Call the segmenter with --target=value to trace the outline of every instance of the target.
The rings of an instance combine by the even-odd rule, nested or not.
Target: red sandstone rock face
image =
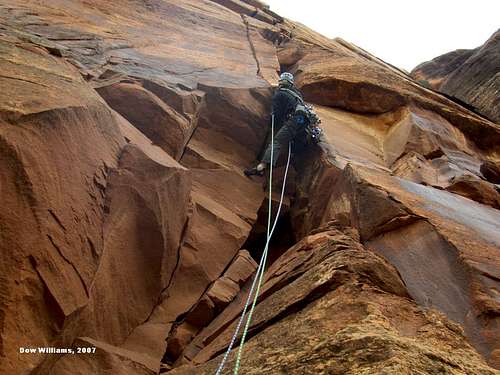
[[[406,373],[497,373],[486,364],[500,367],[498,304],[499,255],[498,166],[499,126],[411,80],[406,74],[341,39],[331,40],[278,16],[257,0],[111,2],[59,0],[46,4],[20,0],[0,6],[0,249],[0,372],[26,374],[151,374],[174,369],[172,373],[212,373],[231,336],[257,266],[251,255],[260,255],[268,207],[261,181],[244,178],[242,169],[257,160],[268,135],[270,100],[280,66],[297,74],[297,82],[322,119],[325,134],[322,144],[295,153],[283,213],[272,249],[243,364],[245,373]],[[24,346],[95,346],[94,355],[19,355],[17,347]],[[283,167],[277,166],[272,207],[275,211]]]
[[[458,326],[442,320],[442,316],[426,313],[416,307],[407,297],[405,287],[394,268],[374,253],[367,251],[353,239],[333,229],[308,237],[292,248],[269,269],[264,287],[263,301],[259,303],[249,333],[252,338],[247,344],[242,364],[246,372],[253,374],[270,374],[284,372],[313,374],[325,372],[338,374],[345,373],[349,374],[417,371],[425,373],[440,371],[451,373],[495,373],[483,365],[478,355],[471,355]],[[223,350],[234,329],[234,323],[194,357],[194,361],[204,362]],[[221,357],[194,368],[184,367],[174,370],[171,374],[214,374]],[[230,369],[234,364],[234,355],[227,362]]]
[[[149,91],[136,85],[127,83],[120,83],[103,87],[96,90],[106,101],[112,108],[118,112],[145,135],[156,145],[160,147],[167,153],[178,160],[190,135],[193,134],[192,123],[172,108],[168,107],[166,103]]]
[[[2,259],[2,300],[1,304],[2,328],[2,372],[11,373],[32,368],[44,358],[41,354],[23,358],[22,365],[18,363],[17,349],[27,341],[36,346],[50,345],[63,329],[69,318],[75,316],[88,303],[90,290],[105,246],[103,236],[107,182],[110,171],[118,165],[120,150],[125,144],[116,118],[108,106],[83,80],[76,69],[66,62],[51,55],[45,50],[11,36],[3,35],[0,39],[2,74],[0,141],[1,145],[0,162],[2,208],[0,216]]]
[[[433,88],[462,101],[493,121],[500,122],[500,101],[498,95],[498,91],[500,87],[500,80],[498,72],[500,71],[500,30],[497,30],[482,46],[472,50],[457,50],[438,57],[430,62],[423,63],[415,68],[410,75],[424,83],[429,83]]]
[[[424,86],[439,90],[442,85],[447,78],[466,61],[467,61],[476,50],[459,49],[437,57],[431,61],[420,64],[411,72],[412,77]]]

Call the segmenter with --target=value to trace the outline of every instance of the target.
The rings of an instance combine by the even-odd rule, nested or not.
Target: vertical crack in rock
[[[258,77],[264,78],[261,72],[260,62],[259,61],[257,55],[256,49],[252,40],[250,32],[250,27],[249,23],[244,14],[240,14],[241,17],[246,29],[247,38],[254,58],[257,66],[257,71],[256,73]]]
[[[64,324],[66,318],[65,314],[60,305],[57,301],[55,296],[52,294],[51,290],[47,284],[39,270],[37,268],[37,260],[33,255],[29,255],[28,258],[29,263],[36,274],[40,280],[43,286],[46,300],[49,307],[56,317],[55,322],[58,329],[62,328]],[[3,356],[4,352],[2,343],[2,339],[0,337],[0,352]]]
[[[216,282],[219,279],[217,279],[212,282],[208,284],[203,292],[198,299],[188,311],[177,317],[172,326],[165,340],[167,342],[175,335],[178,328],[186,319],[192,311],[194,311],[202,300],[207,296],[207,293],[210,289]],[[163,363],[171,366],[180,356],[172,359],[168,352],[169,350],[168,343],[165,349],[165,353],[161,361]],[[220,275],[219,278],[225,273],[232,263],[239,255],[237,252]]]
[[[177,254],[176,263],[167,283],[167,285],[160,291],[158,299],[156,305],[152,308],[150,313],[144,321],[136,325],[138,327],[148,322],[153,314],[157,306],[162,302],[162,298],[167,291],[170,287],[174,277],[179,267],[181,259],[181,250],[188,232],[190,220],[191,220],[191,212],[189,212],[183,227],[179,243],[176,254]],[[124,342],[128,339],[125,339]]]
[[[66,229],[64,225],[63,225],[61,221],[57,216],[52,209],[48,209],[48,211],[49,213],[56,222],[63,230],[64,231],[66,231]]]
[[[166,292],[167,292],[170,287],[174,277],[177,271],[180,264],[182,254],[181,254],[184,243],[189,229],[189,225],[191,221],[192,211],[192,207],[188,213],[186,220],[184,224],[181,236],[177,250],[177,253],[176,264],[171,274],[168,282],[164,289],[162,290],[160,294],[160,298]],[[145,320],[147,321],[150,318],[148,317],[149,318]]]
[[[155,305],[151,310],[148,316],[141,323],[137,324],[137,328],[138,327],[145,324],[150,320],[153,315],[155,311],[157,306],[162,303],[163,298],[165,294],[169,289],[176,273],[180,265],[181,261],[181,253],[184,242],[188,232],[192,214],[192,208],[188,213],[187,217],[184,224],[180,238],[179,245],[177,248],[176,256],[176,263],[169,277],[169,279],[165,287],[160,292],[158,295],[158,299]],[[173,329],[172,327],[165,340],[167,340],[169,336]],[[127,341],[128,337],[123,340],[123,343]],[[134,333],[132,331],[130,334]]]
[[[55,242],[51,235],[47,233],[47,237],[52,245],[57,251],[60,256],[71,266],[80,280],[83,287],[85,291],[87,299],[89,296],[89,292],[86,284],[80,273],[73,263],[65,256],[60,248]]]
[[[205,94],[202,98],[195,111],[195,112],[190,120],[190,123],[191,131],[187,137],[186,138],[182,148],[182,151],[178,160],[181,161],[185,154],[187,150],[189,144],[191,140],[194,136],[198,128],[199,122],[199,118],[200,114],[205,106],[205,97],[206,93],[203,94]]]

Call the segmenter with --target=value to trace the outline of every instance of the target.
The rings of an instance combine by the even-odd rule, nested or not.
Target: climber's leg
[[[280,155],[282,147],[287,145],[295,136],[297,132],[296,125],[294,121],[291,120],[284,124],[275,136],[273,142],[273,159],[272,161],[274,167]],[[271,144],[269,144],[266,149],[263,157],[262,162],[268,165],[271,163]]]
[[[283,125],[274,137],[272,145],[273,145],[273,159],[272,161],[274,167],[280,155],[282,147],[294,138],[297,133],[297,125],[293,120],[289,120],[288,122]],[[271,144],[270,142],[264,153],[263,157],[261,161],[256,167],[248,169],[244,171],[245,175],[249,176],[254,175],[258,175],[262,176],[264,174],[264,170],[268,167],[271,162]]]

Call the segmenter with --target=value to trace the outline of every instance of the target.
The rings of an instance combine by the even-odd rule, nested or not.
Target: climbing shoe
[[[255,175],[258,176],[263,176],[264,174],[264,170],[258,170],[257,167],[252,167],[254,168],[251,168],[244,170],[244,174],[248,177]]]

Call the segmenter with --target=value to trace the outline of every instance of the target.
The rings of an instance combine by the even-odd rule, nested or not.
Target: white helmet
[[[294,83],[294,78],[292,74],[288,72],[285,72],[281,74],[279,80],[279,84],[284,84],[289,83],[287,84],[293,85]]]

